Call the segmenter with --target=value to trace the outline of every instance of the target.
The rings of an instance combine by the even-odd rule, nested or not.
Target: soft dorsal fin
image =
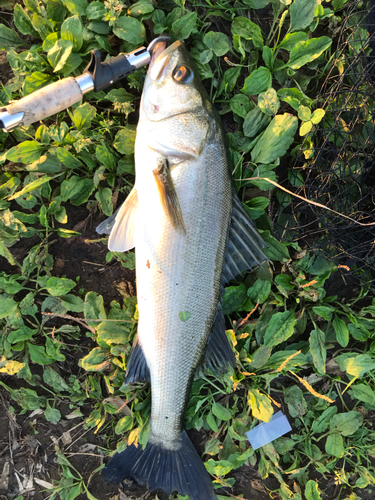
[[[224,261],[222,280],[223,285],[227,283],[245,270],[249,270],[256,266],[261,265],[264,261],[268,260],[262,250],[266,245],[255,228],[253,223],[245,211],[235,191],[233,194],[233,203],[231,223],[229,233],[227,249]]]
[[[202,370],[209,369],[213,374],[218,374],[226,372],[230,366],[234,367],[236,366],[235,357],[225,332],[225,321],[221,303],[219,302],[218,306],[212,331],[207,344],[205,359],[202,366],[198,370],[198,374]]]
[[[110,217],[99,225],[96,230],[100,234],[110,232],[108,247],[110,251],[124,252],[134,248],[135,244],[134,239],[134,220],[136,211],[138,204],[138,198],[137,191],[134,187],[119,209]]]
[[[138,340],[138,337],[136,337],[131,351],[129,360],[127,366],[125,381],[125,383],[146,382],[144,381],[150,382],[150,371],[141,346]]]

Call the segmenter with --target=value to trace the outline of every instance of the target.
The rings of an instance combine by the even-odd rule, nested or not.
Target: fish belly
[[[150,370],[152,395],[151,430],[150,441],[172,449],[180,437],[183,427],[184,413],[195,369],[202,359],[214,319],[221,289],[221,278],[232,205],[232,191],[227,162],[222,147],[216,144],[207,144],[198,159],[186,160],[172,168],[172,176],[180,203],[187,234],[181,234],[175,230],[163,210],[151,166],[156,167],[161,155],[148,148],[142,159],[148,169],[137,169],[137,181],[138,203],[135,226],[136,270],[139,317],[138,337]]]

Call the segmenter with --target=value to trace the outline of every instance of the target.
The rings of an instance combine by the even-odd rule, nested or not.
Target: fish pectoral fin
[[[110,251],[124,252],[134,248],[135,244],[134,239],[134,220],[136,211],[138,204],[138,198],[137,191],[134,187],[119,209],[108,219],[100,224],[96,230],[100,233],[105,233],[110,231],[110,235],[108,243],[108,247]]]
[[[222,280],[223,285],[227,283],[245,270],[250,270],[255,266],[259,266],[268,259],[262,250],[267,246],[255,228],[253,223],[245,211],[235,191],[233,194],[233,207],[227,247],[224,262]]]
[[[225,320],[221,304],[219,302],[218,306],[212,331],[207,344],[206,352],[203,364],[198,370],[198,374],[208,369],[215,375],[225,373],[231,366],[236,367],[235,357],[225,332]]]
[[[150,371],[145,357],[143,352],[142,347],[138,340],[138,335],[134,342],[128,363],[126,372],[125,383],[146,382],[144,381],[150,382]]]
[[[165,214],[177,232],[182,234],[186,234],[186,230],[180,204],[170,171],[168,161],[163,159],[153,171],[162,206]]]

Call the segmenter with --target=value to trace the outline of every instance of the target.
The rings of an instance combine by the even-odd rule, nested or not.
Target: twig
[[[69,315],[65,315],[53,313],[42,312],[41,314],[44,315],[52,317],[58,317],[60,318],[72,320],[77,322],[94,334],[96,333],[94,328],[91,327],[84,322],[86,320],[81,320],[75,317]],[[99,320],[102,321],[104,320]]]
[[[273,181],[268,178],[260,177],[250,177],[252,178],[238,179],[234,179],[235,181],[256,180],[263,180],[268,182],[277,187],[285,192],[302,200],[308,203],[327,210],[335,214],[359,225],[365,227],[371,226],[375,226],[375,222],[369,223],[362,223],[346,215],[340,213],[322,204],[305,198],[285,188],[279,184]]]
[[[255,306],[252,311],[251,310],[248,314],[240,323],[236,328],[238,330],[243,327],[244,327],[247,322],[252,314],[256,311],[259,305],[259,300],[258,300]]]

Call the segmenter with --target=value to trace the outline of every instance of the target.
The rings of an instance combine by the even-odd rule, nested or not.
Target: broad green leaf
[[[27,76],[25,79],[23,87],[23,95],[25,96],[39,89],[52,82],[51,76],[43,73],[39,71],[37,71]]]
[[[258,279],[247,291],[247,295],[255,305],[259,300],[259,304],[263,304],[268,297],[270,293],[271,289],[271,282],[267,280]]]
[[[133,125],[127,125],[127,126],[119,130],[116,135],[113,145],[121,154],[130,155],[134,153],[134,148],[136,132],[136,127]]]
[[[47,406],[44,413],[45,415],[46,420],[56,425],[61,419],[61,414],[59,410],[51,407],[47,400]]]
[[[357,400],[367,403],[373,406],[375,405],[375,393],[368,385],[364,384],[356,384],[351,386],[349,393],[351,398]]]
[[[62,0],[62,2],[73,15],[83,16],[86,14],[86,10],[88,6],[88,4],[87,0]]]
[[[273,347],[283,342],[293,335],[296,322],[295,314],[291,311],[286,311],[284,312],[279,312],[273,315],[266,330],[264,338],[264,345],[269,347]]]
[[[216,420],[213,415],[211,410],[207,416],[207,422],[209,426],[214,432],[218,432],[219,431],[218,426]]]
[[[112,192],[110,188],[105,188],[99,187],[97,192],[95,193],[95,197],[99,203],[100,207],[104,214],[108,216],[112,215],[113,211],[112,196]]]
[[[267,245],[267,247],[263,249],[267,257],[273,261],[286,262],[290,259],[288,248],[271,235],[269,231],[262,231],[261,233],[263,239]],[[264,183],[268,186],[267,187],[271,185],[268,183]]]
[[[26,46],[26,43],[19,37],[15,31],[7,27],[3,24],[0,24],[0,50],[7,50],[15,48],[19,46]]]
[[[306,500],[321,500],[321,497],[320,492],[318,488],[318,484],[317,482],[313,480],[309,480],[307,483],[305,488],[305,492]]]
[[[349,331],[353,337],[355,339],[363,342],[367,340],[371,335],[371,333],[361,324],[356,324],[350,323],[346,326],[348,326]]]
[[[297,32],[293,33],[288,33],[280,43],[279,42],[278,48],[282,48],[289,51],[293,49],[298,42],[303,41],[307,41],[308,39],[308,35],[304,32]]]
[[[93,21],[87,25],[87,28],[92,31],[100,35],[108,35],[110,31],[110,27],[107,22],[97,21]]]
[[[265,345],[261,345],[258,349],[253,352],[248,359],[247,362],[249,365],[251,371],[256,370],[262,367],[269,361],[271,354],[272,348],[270,347],[266,347]]]
[[[83,358],[79,359],[79,366],[88,371],[92,371],[96,372],[98,371],[102,371],[108,368],[108,361],[110,357],[108,350],[100,347],[95,347],[97,348],[92,349],[88,355]]]
[[[244,135],[251,138],[254,137],[268,126],[272,118],[266,114],[262,112],[258,106],[256,107],[252,109],[246,114],[243,126]]]
[[[298,113],[298,117],[303,121],[309,121],[311,118],[311,113],[312,115],[310,108],[302,105],[299,107]]]
[[[88,292],[85,297],[84,312],[86,320],[95,319],[106,319],[106,315],[103,301],[103,297],[99,295],[95,292]],[[87,321],[88,325],[95,327],[97,326],[99,322],[91,322]]]
[[[332,434],[327,437],[327,440],[325,446],[325,451],[330,455],[332,455],[338,458],[342,457],[344,455],[345,451],[344,446],[344,442],[342,436],[338,434]]]
[[[132,429],[133,425],[133,417],[131,416],[125,416],[118,421],[115,428],[115,433],[118,435],[126,432]]]
[[[285,402],[288,406],[289,414],[294,418],[299,418],[307,413],[307,404],[304,397],[303,393],[299,386],[294,385],[287,387],[284,391],[285,398]]]
[[[25,364],[14,360],[7,360],[1,361],[0,359],[0,373],[5,373],[9,375],[14,375],[16,374],[25,367]]]
[[[217,92],[217,96],[221,95],[221,93],[225,90],[226,92],[230,92],[234,89],[241,72],[241,68],[240,67],[236,67],[234,68],[230,68],[227,70],[225,72],[222,79],[221,79],[219,87]]]
[[[363,417],[361,413],[356,411],[350,411],[346,413],[342,413],[334,415],[331,421],[330,426],[330,430],[338,433],[344,436],[348,436],[354,434],[361,426],[363,421]]]
[[[268,69],[272,72],[273,68],[273,53],[271,48],[265,45],[262,50],[262,57],[265,64]]]
[[[189,320],[190,318],[190,312],[188,311],[182,311],[179,313],[179,317],[181,321],[185,322]]]
[[[154,9],[153,5],[148,1],[146,0],[142,1],[142,0],[135,3],[129,7],[128,12],[131,16],[136,16],[134,17],[141,16],[151,13]]]
[[[300,106],[303,105],[307,106],[311,106],[312,100],[297,88],[282,88],[277,91],[278,96],[282,101],[287,102],[294,110],[298,111]]]
[[[0,239],[0,255],[8,260],[8,262],[12,265],[16,265],[16,262],[12,254],[6,245],[5,242]]]
[[[247,295],[246,286],[242,283],[237,286],[232,286],[226,287],[224,292],[222,304],[224,314],[230,314],[238,309],[245,303],[247,299]]]
[[[222,420],[226,421],[231,419],[232,415],[230,411],[222,405],[218,403],[215,402],[212,407],[212,413],[217,417]]]
[[[80,65],[82,63],[82,59],[80,55],[76,53],[71,53],[67,59],[62,71],[62,74],[65,78],[71,76],[71,73],[75,71]]]
[[[336,415],[337,411],[337,407],[335,406],[330,406],[316,419],[313,420],[312,427],[312,431],[315,433],[320,434],[324,432],[329,428],[330,424],[331,421],[334,415]]]
[[[30,18],[23,8],[19,3],[14,6],[14,16],[13,20],[16,27],[23,35],[31,35],[39,39],[39,34],[34,28]]]
[[[129,332],[127,328],[118,324],[118,323],[110,321],[104,321],[99,323],[96,329],[98,336],[98,341],[102,341],[109,345],[116,344],[124,345],[128,342]]]
[[[68,294],[77,284],[72,280],[65,278],[52,277],[48,279],[46,286],[48,292],[53,296],[60,296]]]
[[[86,9],[86,17],[90,20],[101,20],[104,18],[105,14],[105,8],[104,4],[100,1],[99,0],[95,0],[88,5]]]
[[[20,191],[16,192],[14,195],[9,198],[9,201],[17,198],[37,189],[46,183],[55,178],[56,177],[43,176],[28,184]]]
[[[279,368],[292,354],[296,354],[298,351],[287,350],[282,351],[278,351],[273,354],[270,358],[267,363],[267,368],[271,370],[275,370]],[[300,353],[289,360],[286,364],[284,369],[287,370],[292,368],[298,366],[304,365],[306,362],[306,358],[304,354]]]
[[[211,31],[206,33],[203,40],[206,46],[214,52],[216,56],[220,57],[226,54],[231,48],[231,44],[229,39],[224,33]]]
[[[54,44],[48,51],[47,56],[49,62],[54,69],[54,72],[60,71],[64,66],[66,62],[74,47],[73,42],[69,40],[59,39]]]
[[[267,90],[267,89],[271,87],[272,83],[272,75],[270,71],[265,67],[262,66],[252,72],[245,80],[243,89],[240,91],[248,95],[256,95]]]
[[[375,368],[375,363],[373,359],[367,354],[356,355],[353,353],[348,353],[335,357],[334,359],[339,365],[340,369],[347,372],[350,375],[354,377],[359,377],[363,376],[366,372]]]
[[[15,344],[15,343],[24,341],[29,339],[39,331],[35,329],[32,329],[24,325],[20,328],[16,330],[11,331],[7,337],[7,341],[11,344]]]
[[[135,18],[126,16],[122,16],[114,22],[113,28],[113,32],[117,37],[130,43],[136,45],[142,44],[146,37],[145,28],[141,22]]]
[[[43,373],[43,378],[44,382],[52,387],[56,392],[69,391],[69,387],[68,385],[62,377],[62,376],[55,371],[52,367],[48,366],[44,368]]]
[[[183,40],[187,39],[196,28],[197,22],[197,16],[198,18],[197,12],[189,12],[180,18],[172,24],[172,34],[174,38],[179,40]]]
[[[235,18],[232,23],[231,28],[233,35],[237,35],[247,40],[251,40],[256,48],[262,48],[264,43],[262,35],[261,30],[258,25],[254,23],[249,19],[245,17],[239,17]]]
[[[291,19],[290,27],[289,32],[295,32],[304,29],[309,26],[312,22],[314,18],[314,14],[315,8],[318,4],[318,0],[294,0],[293,4],[291,5],[289,10]]]
[[[349,331],[347,326],[345,322],[340,318],[336,315],[335,314],[333,321],[333,325],[338,343],[343,347],[347,346],[349,342]]]
[[[254,418],[256,418],[265,422],[269,422],[271,419],[273,414],[273,410],[271,402],[269,397],[264,394],[260,393],[260,391],[256,389],[250,389],[248,395],[248,400],[251,407],[252,413]]]
[[[312,356],[314,365],[319,374],[324,374],[326,370],[325,368],[326,358],[325,335],[323,331],[316,327],[310,334],[309,342],[310,348],[310,352]]]
[[[327,306],[317,306],[312,308],[314,312],[320,316],[327,321],[331,321],[333,313],[334,313],[335,309],[331,307]]]
[[[250,100],[247,96],[240,94],[236,94],[230,101],[230,105],[232,112],[244,118],[250,110],[251,108]]]
[[[61,37],[62,39],[71,41],[73,44],[73,50],[77,52],[81,49],[83,42],[83,26],[79,16],[75,15],[68,18],[64,21],[61,27]]]
[[[73,115],[72,119],[74,124],[78,130],[80,130],[91,127],[91,120],[95,117],[96,113],[96,108],[92,106],[86,102],[75,109]]]
[[[31,163],[39,159],[45,147],[37,142],[33,140],[29,141],[25,141],[14,147],[9,150],[6,154],[7,160],[17,163],[17,162],[21,162],[26,164]]]
[[[269,116],[275,116],[279,108],[280,104],[276,91],[272,88],[269,88],[266,92],[259,94],[258,99],[258,106],[262,112]]]
[[[83,167],[83,165],[79,159],[74,156],[71,152],[64,148],[60,147],[59,146],[56,150],[57,157],[66,168],[73,169],[79,169]]]
[[[295,70],[299,69],[306,64],[315,60],[325,51],[330,47],[332,43],[332,39],[323,35],[322,37],[310,39],[306,41],[302,41],[298,42],[294,48],[290,53],[290,59],[288,63],[282,67],[289,67]]]
[[[61,297],[61,302],[64,307],[68,310],[74,312],[83,312],[84,308],[84,304],[82,299],[79,297],[71,294],[67,294]]]
[[[283,156],[286,152],[294,140],[294,136],[298,126],[298,119],[288,113],[284,113],[283,115],[277,115],[268,126],[264,133],[251,152],[251,158],[254,163],[263,163],[268,164]]]
[[[37,346],[27,342],[28,349],[30,356],[31,361],[40,365],[47,365],[52,364],[55,360],[50,358],[46,354],[45,348],[42,346]]]

